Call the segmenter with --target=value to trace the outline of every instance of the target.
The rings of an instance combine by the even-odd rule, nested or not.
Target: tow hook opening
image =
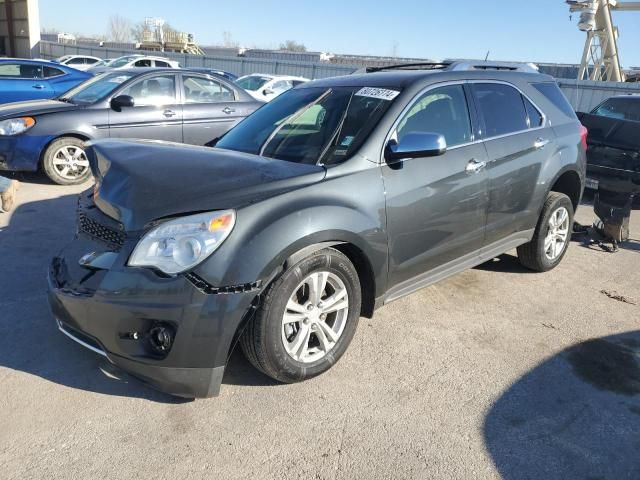
[[[173,344],[175,337],[175,330],[172,325],[165,323],[155,323],[149,331],[148,337],[150,349],[157,355],[166,356],[169,352]]]

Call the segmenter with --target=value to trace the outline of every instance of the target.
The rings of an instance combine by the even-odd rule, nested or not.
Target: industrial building
[[[39,57],[40,28],[38,0],[0,0],[0,56],[17,57]]]

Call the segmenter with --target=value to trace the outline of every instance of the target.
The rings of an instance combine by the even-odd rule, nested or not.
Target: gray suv
[[[49,275],[50,303],[60,331],[155,387],[178,396],[199,397],[217,395],[231,351],[237,343],[254,366],[280,382],[297,382],[327,371],[346,351],[361,316],[372,317],[376,308],[517,247],[521,264],[537,272],[556,268],[568,248],[574,213],[582,194],[585,177],[585,132],[551,77],[503,65],[453,63],[395,67],[363,74],[309,82],[289,91],[262,107],[207,148],[142,141],[106,140],[95,142],[87,152],[97,185],[79,198],[77,236],[52,262]]]

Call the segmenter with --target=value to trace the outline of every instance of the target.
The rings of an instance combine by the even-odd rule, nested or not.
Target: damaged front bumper
[[[89,349],[106,357],[110,362],[163,392],[189,398],[217,396],[225,367],[239,325],[252,311],[252,303],[256,296],[256,291],[234,292],[213,288],[206,290],[190,276],[163,277],[148,269],[127,267],[126,262],[137,241],[113,233],[119,231],[112,221],[97,209],[83,209],[81,204],[78,236],[51,262],[48,278],[50,307],[61,332]]]

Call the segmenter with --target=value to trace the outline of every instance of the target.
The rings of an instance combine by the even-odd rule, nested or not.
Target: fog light
[[[164,324],[158,324],[153,326],[149,332],[149,340],[151,347],[156,353],[167,354],[171,348],[174,340],[175,334],[174,328],[172,326]]]

